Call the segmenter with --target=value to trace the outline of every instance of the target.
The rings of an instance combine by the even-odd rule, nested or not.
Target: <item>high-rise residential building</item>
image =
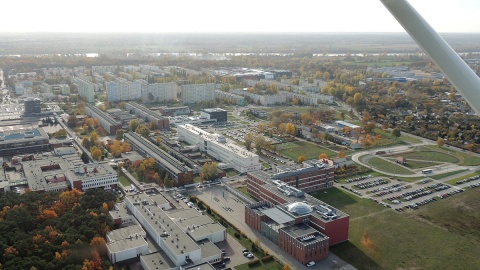
[[[95,100],[95,85],[91,82],[88,81],[84,79],[76,78],[75,81],[77,85],[78,89],[78,95],[82,98],[87,102],[92,104]]]
[[[147,82],[143,80],[137,80],[132,82],[124,79],[117,79],[117,81],[106,82],[107,100],[110,101],[122,101],[137,100],[141,98],[142,86],[143,84],[147,84]]]
[[[176,83],[156,83],[154,84],[146,84],[142,85],[141,94],[142,101],[145,103],[150,103],[164,101],[171,101],[177,99],[177,87],[178,87]]]
[[[215,99],[215,85],[214,83],[211,83],[207,84],[197,84],[185,85],[181,86],[182,94],[182,100],[183,104],[191,104],[198,103],[204,101],[216,100]]]

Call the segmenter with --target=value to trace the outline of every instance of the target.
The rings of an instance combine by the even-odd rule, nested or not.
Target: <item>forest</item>
[[[105,269],[114,269],[107,257],[105,237],[107,232],[113,229],[113,224],[108,216],[108,212],[114,205],[115,197],[112,193],[106,192],[102,189],[90,189],[83,193],[77,190],[58,192],[27,192],[22,195],[10,192],[0,195],[0,245],[2,252],[0,259],[0,269],[19,270],[32,269],[75,269],[82,270]]]

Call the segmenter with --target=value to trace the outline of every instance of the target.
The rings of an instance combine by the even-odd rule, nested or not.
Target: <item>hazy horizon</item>
[[[0,33],[31,33],[35,32],[52,33],[219,33],[402,33],[403,29],[379,0],[345,0],[309,2],[305,0],[298,1],[293,4],[280,4],[270,0],[260,1],[246,0],[240,3],[232,2],[225,3],[217,0],[170,2],[153,2],[146,0],[138,0],[133,4],[127,5],[121,2],[109,0],[101,1],[87,0],[74,4],[56,0],[35,1],[26,0],[24,1],[10,1],[0,4],[3,12],[0,18]],[[477,18],[480,13],[480,2],[473,0],[460,0],[455,2],[443,0],[409,0],[410,4],[432,25],[437,32],[446,33],[480,33],[480,22]]]

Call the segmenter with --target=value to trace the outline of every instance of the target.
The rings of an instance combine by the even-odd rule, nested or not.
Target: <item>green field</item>
[[[458,165],[469,166],[476,166],[480,165],[480,157],[472,153],[466,152],[461,152],[445,147],[440,148],[437,146],[422,146],[417,148],[422,151],[429,151],[440,152],[445,155],[454,156],[458,161],[457,160]],[[436,157],[437,153],[435,153]]]
[[[463,170],[461,170],[449,172],[441,174],[434,175],[429,178],[432,178],[438,180],[444,178],[452,176],[456,174],[458,174],[469,170],[465,169]]]
[[[312,159],[317,159],[321,153],[325,153],[329,157],[336,157],[337,153],[326,148],[324,148],[312,143],[301,141],[290,143],[285,143],[281,145],[284,148],[280,150],[282,154],[290,158],[295,161],[297,161],[299,156],[306,156],[307,160]]]
[[[367,164],[378,169],[388,173],[391,173],[403,175],[410,175],[415,173],[411,171],[400,165],[395,164],[397,163],[387,161],[381,158],[377,157],[371,157],[371,158],[367,160]]]
[[[433,166],[440,165],[441,163],[432,162],[426,161],[418,161],[420,160],[411,161],[409,162],[407,158],[407,163],[403,165],[401,166],[403,166],[410,169],[418,169]],[[395,162],[397,161],[393,158],[385,158],[393,162]]]
[[[337,255],[359,269],[480,269],[480,260],[471,258],[477,258],[480,247],[480,231],[478,225],[480,221],[480,202],[477,198],[480,194],[480,190],[471,190],[453,197],[423,206],[418,210],[401,213],[386,209],[367,200],[358,198],[340,190],[331,189],[327,194],[320,192],[316,194],[318,198],[351,215],[349,235],[349,242],[333,246],[330,250]]]
[[[426,151],[422,150],[420,151],[416,151],[409,153],[398,155],[406,158],[408,163],[408,159],[419,160],[429,161],[436,162],[441,162],[456,163],[461,162],[459,158],[453,155],[442,152],[429,150]]]

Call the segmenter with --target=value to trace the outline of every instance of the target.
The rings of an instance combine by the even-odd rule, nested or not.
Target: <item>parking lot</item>
[[[339,187],[360,197],[370,199],[388,208],[401,212],[407,209],[418,209],[420,206],[453,196],[462,192],[467,188],[475,188],[480,187],[480,176],[474,176],[464,180],[458,181],[456,185],[451,185],[438,180],[431,179],[426,176],[424,179],[412,182],[407,182],[391,177],[374,177],[369,175],[365,176],[351,178],[336,184]]]

